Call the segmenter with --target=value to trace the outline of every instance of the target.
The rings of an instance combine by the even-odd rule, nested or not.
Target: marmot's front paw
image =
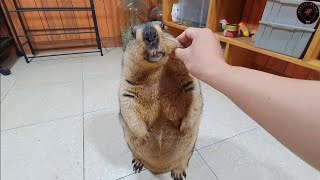
[[[180,126],[180,131],[183,133],[185,133],[189,131],[190,129],[190,123],[189,123],[185,120],[183,121],[182,122]]]
[[[133,171],[136,173],[140,173],[142,170],[144,165],[139,161],[135,159],[132,160],[133,167]]]
[[[183,180],[185,178],[186,180],[186,174],[185,170],[175,169],[171,171],[171,177],[175,180]]]
[[[138,139],[144,141],[148,140],[148,139],[150,135],[150,134],[147,129],[142,129],[138,131],[135,133],[135,135],[137,138]]]

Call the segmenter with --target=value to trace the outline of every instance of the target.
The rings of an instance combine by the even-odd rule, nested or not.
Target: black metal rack
[[[90,0],[90,7],[53,7],[31,8],[22,8],[18,6],[17,0],[12,0],[15,9],[11,10],[8,9],[5,0],[1,0],[10,24],[12,28],[13,34],[16,38],[19,48],[21,52],[21,56],[25,56],[24,57],[27,63],[28,63],[34,58],[46,57],[55,56],[76,54],[93,53],[100,52],[101,56],[103,56],[100,38],[97,21],[97,18],[95,12],[94,4],[94,0]],[[71,28],[60,28],[38,29],[28,29],[24,23],[21,13],[28,12],[33,12],[36,11],[45,11],[43,12],[50,11],[91,11],[94,25],[93,27]],[[63,53],[43,55],[38,55],[37,52],[44,50],[53,50],[51,49],[35,49],[31,40],[30,42],[30,37],[37,36],[47,36],[69,34],[84,34],[89,33],[95,34],[97,45],[96,43],[97,50],[79,52]],[[23,30],[24,34],[18,34],[14,24],[10,13],[17,13],[19,21]],[[33,56],[27,56],[24,47],[27,43],[30,49]],[[58,48],[60,47],[52,48],[55,49],[78,48],[81,46],[71,46],[65,47]],[[81,32],[77,31],[73,32],[67,32],[65,31],[79,30],[82,29],[87,29],[88,31]],[[33,32],[40,31],[46,32],[49,31],[50,33],[47,33],[37,34]],[[25,37],[27,41],[21,43],[20,37]],[[52,31],[57,31],[59,30],[63,30],[63,32],[55,33],[51,33]]]

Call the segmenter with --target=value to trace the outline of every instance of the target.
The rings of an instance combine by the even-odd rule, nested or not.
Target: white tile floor
[[[169,174],[155,176],[146,170],[137,175],[133,173],[131,163],[131,154],[124,140],[121,127],[118,121],[118,103],[117,92],[119,84],[122,51],[119,47],[110,50],[102,57],[98,55],[62,57],[49,60],[44,59],[27,64],[21,58],[12,68],[13,75],[7,76],[1,76],[1,180],[52,180],[56,179],[73,180],[112,180],[119,179],[132,180],[171,179]],[[276,179],[287,180],[299,179],[304,180],[320,180],[320,173],[309,166],[294,155],[280,144],[233,104],[229,99],[203,83],[204,108],[198,141],[187,172],[189,179],[200,180],[254,180],[261,179],[272,180]]]

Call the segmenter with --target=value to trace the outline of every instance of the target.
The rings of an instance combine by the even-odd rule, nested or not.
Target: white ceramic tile
[[[0,75],[0,81],[1,85],[0,83],[1,93],[1,101],[2,101],[9,91],[13,86],[16,80],[16,79],[15,75],[11,75],[7,76]]]
[[[15,70],[13,69],[18,68],[25,67],[27,64],[24,58],[25,57],[14,57],[6,59],[2,64],[4,68],[5,67],[6,67],[12,70]]]
[[[115,80],[111,79],[108,77],[98,77],[100,78],[89,79],[85,79],[84,82],[84,109],[85,113],[104,109],[115,109],[113,110],[119,109],[118,97],[119,81],[120,80]]]
[[[203,99],[204,103],[204,107],[201,121],[199,131],[199,135],[196,147],[199,148],[215,143],[219,141],[233,136],[249,130],[254,128],[258,126],[253,120],[244,113],[229,99],[225,96],[216,90],[212,88],[207,85],[202,88]]]
[[[257,180],[255,179],[264,180],[316,180],[320,179],[320,173],[308,165],[288,150],[262,129],[258,128],[258,129],[243,134],[230,139],[205,148],[200,150],[199,151],[220,180]]]
[[[11,74],[6,76],[0,75],[0,79],[1,83],[0,87],[1,89],[1,102],[10,90],[14,87],[14,83],[15,84],[17,79],[22,75],[26,67],[22,66],[24,65],[18,66],[14,65],[10,70],[11,70]]]
[[[82,80],[82,58],[70,58],[68,59],[62,59],[42,61],[36,62],[32,62],[26,65],[26,67],[23,72],[20,72],[20,76],[17,80],[15,87],[19,88],[24,87],[33,87],[45,84],[63,82],[78,81]],[[64,56],[59,58],[65,58]]]
[[[85,115],[85,131],[84,133],[85,137],[84,141],[85,153],[85,179],[90,180],[113,180],[133,173],[132,164],[131,166],[132,157],[131,153],[125,141],[123,134],[122,128],[119,121],[118,115],[118,111],[100,111]]]
[[[101,111],[97,112],[91,113],[85,115],[85,179],[99,179],[104,180],[117,179],[129,175],[133,173],[131,162],[132,156],[123,136],[123,132],[118,117],[118,111]],[[197,177],[213,180],[215,177],[196,151],[194,154],[190,162],[188,170],[188,176],[191,179],[197,179]],[[143,171],[140,175],[135,175],[131,177],[127,179],[149,179],[156,178],[147,171]],[[171,177],[167,174],[161,176],[161,179]]]
[[[39,86],[34,88],[20,88],[12,90],[7,94],[6,98],[2,101],[1,106],[1,129],[3,130],[23,126],[46,121],[50,120],[78,115],[82,113],[82,86],[81,82],[70,82],[68,83],[59,83]]]
[[[111,77],[115,79],[120,79],[121,71],[121,64],[122,60],[123,52],[121,48],[114,48],[107,53],[103,56],[93,56],[83,57],[84,61],[84,78],[94,78],[102,76],[106,76]]]
[[[217,180],[217,179],[210,169],[206,164],[199,154],[195,151],[189,162],[189,166],[186,171],[187,175],[187,179],[192,180]],[[158,175],[153,175],[150,171],[146,170],[145,170],[138,174],[134,174],[123,178],[121,179],[128,180],[172,180],[170,172],[164,174]]]
[[[75,117],[51,122],[39,124],[22,128],[1,132],[1,180],[78,180],[82,179],[83,174],[82,145],[82,116]]]

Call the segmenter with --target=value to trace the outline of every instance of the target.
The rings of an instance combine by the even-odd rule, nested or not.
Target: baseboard
[[[34,49],[35,49],[39,51],[39,53],[55,52],[59,52],[68,50],[69,51],[74,49],[75,50],[96,49],[97,47],[96,39],[77,39],[73,40],[69,40],[55,41],[35,42],[32,43]],[[101,43],[103,48],[116,47],[121,47],[122,45],[121,37],[104,37],[106,38],[101,38]],[[27,44],[26,46],[25,44],[25,50],[27,54],[31,54],[31,51]],[[71,48],[71,46],[76,46],[75,48]]]

